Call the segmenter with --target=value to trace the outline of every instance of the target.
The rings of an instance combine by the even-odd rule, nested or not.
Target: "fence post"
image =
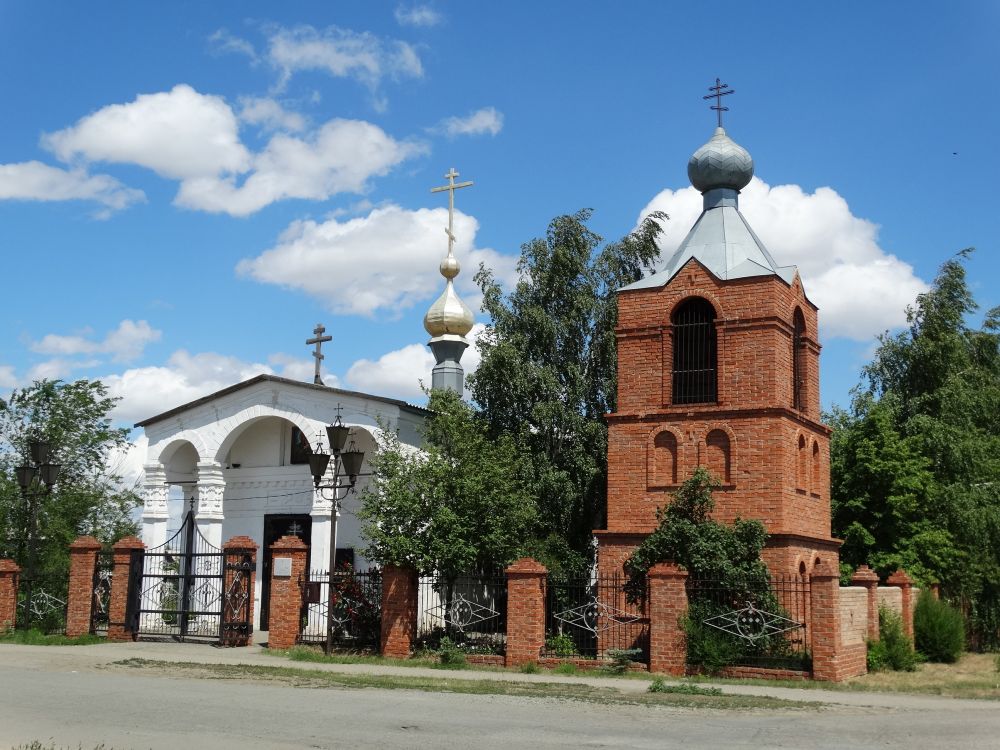
[[[245,536],[230,537],[223,545],[223,559],[224,571],[221,626],[222,645],[236,647],[247,646],[252,643],[254,615],[254,599],[257,553],[258,547],[252,538]]]
[[[650,672],[684,676],[686,665],[686,640],[682,622],[688,608],[686,588],[687,571],[671,562],[664,562],[653,566],[647,573],[649,590],[650,612]]]
[[[132,536],[123,538],[114,544],[112,550],[113,560],[111,592],[109,606],[108,640],[117,641],[123,641],[134,640],[135,636],[131,629],[132,623],[126,623],[126,613],[129,596],[130,572],[130,567],[133,551],[146,549],[144,543],[136,537]]]
[[[912,594],[912,588],[913,584],[912,580],[905,571],[899,569],[887,579],[886,584],[889,586],[898,586],[901,591],[902,608],[901,615],[905,634],[912,642],[914,638],[913,625],[913,612],[914,604]]]
[[[69,581],[67,600],[66,637],[77,637],[91,633],[93,599],[94,597],[94,579],[98,552],[102,546],[94,536],[81,536],[69,545],[70,558]]]
[[[817,680],[838,681],[842,679],[838,669],[838,652],[840,648],[839,585],[839,577],[825,560],[814,568],[810,577],[811,631],[813,670],[813,678]]]
[[[20,568],[12,559],[0,559],[0,633],[9,630],[13,630],[16,624],[16,616]]]
[[[416,633],[418,595],[416,571],[408,567],[388,565],[382,569],[382,585],[380,651],[383,656],[398,658],[409,658]]]
[[[880,636],[879,631],[878,604],[878,575],[867,565],[860,565],[850,579],[851,585],[865,587],[867,597],[867,638],[872,641],[878,641]]]
[[[516,561],[506,568],[508,600],[505,666],[516,666],[538,660],[545,643],[545,606],[547,575],[548,571],[542,564],[527,556]]]
[[[272,568],[269,611],[269,628],[268,649],[285,649],[294,646],[300,631],[303,598],[302,591],[302,582],[305,576],[307,547],[299,537],[285,535],[272,545]]]

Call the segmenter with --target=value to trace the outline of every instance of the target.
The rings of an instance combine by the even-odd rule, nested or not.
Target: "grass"
[[[105,638],[99,636],[87,634],[71,638],[61,634],[48,634],[36,629],[14,630],[0,633],[0,643],[12,643],[24,645],[42,645],[63,646],[90,645],[107,642]]]
[[[362,689],[366,688],[415,690],[461,694],[494,695],[571,700],[605,704],[724,709],[792,709],[817,708],[823,704],[815,702],[792,701],[768,697],[718,694],[705,690],[688,690],[659,693],[626,693],[616,688],[560,683],[452,679],[445,677],[346,674],[280,666],[232,665],[210,665],[187,662],[170,662],[132,658],[112,663],[113,667],[139,670],[160,675],[171,674],[178,677],[278,683],[298,688]]]

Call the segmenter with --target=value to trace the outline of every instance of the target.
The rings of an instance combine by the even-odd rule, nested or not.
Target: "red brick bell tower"
[[[703,465],[723,483],[715,495],[715,518],[728,523],[737,517],[761,519],[770,535],[764,557],[772,573],[808,573],[821,560],[837,570],[839,542],[831,538],[829,483],[829,429],[820,422],[817,308],[807,299],[796,268],[778,266],[738,210],[738,195],[754,175],[750,153],[731,140],[720,125],[711,139],[690,158],[688,176],[704,197],[703,213],[663,270],[620,290],[618,300],[618,410],[609,416],[607,529],[598,531],[600,570],[609,572],[619,568],[641,539],[656,527],[655,509],[669,501],[668,493]]]

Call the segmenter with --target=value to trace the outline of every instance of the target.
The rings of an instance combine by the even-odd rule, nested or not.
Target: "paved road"
[[[403,690],[306,689],[267,684],[158,676],[102,669],[100,663],[122,657],[113,646],[59,649],[0,646],[0,749],[35,740],[88,749],[102,742],[113,748],[422,748],[578,748],[601,747],[652,748],[908,748],[1000,748],[1000,704],[930,698],[916,707],[903,701],[894,707],[839,704],[819,710],[731,712],[637,706],[606,706],[560,700],[432,693]],[[249,661],[250,652],[194,651],[188,646],[144,650],[140,655],[160,659],[163,653],[178,653],[181,660]],[[811,692],[799,697],[819,697]]]

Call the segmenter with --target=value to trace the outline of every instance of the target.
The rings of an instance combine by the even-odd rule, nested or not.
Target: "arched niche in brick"
[[[793,333],[791,345],[793,407],[798,410],[805,411],[807,404],[807,386],[808,382],[806,360],[806,324],[804,315],[800,307],[796,306],[793,313]]]
[[[651,432],[647,445],[647,488],[652,489],[664,488],[677,486],[679,482],[681,457],[681,441],[677,434],[670,428],[658,427]]]
[[[809,473],[810,466],[808,452],[808,442],[804,434],[797,432],[795,443],[796,491],[802,494],[806,494],[809,489]]]
[[[815,497],[820,497],[821,458],[819,444],[817,440],[813,439],[812,443],[810,461],[810,493]]]
[[[705,434],[701,448],[700,464],[704,467],[725,486],[733,486],[735,482],[735,436],[728,427],[720,426],[714,426]]]

